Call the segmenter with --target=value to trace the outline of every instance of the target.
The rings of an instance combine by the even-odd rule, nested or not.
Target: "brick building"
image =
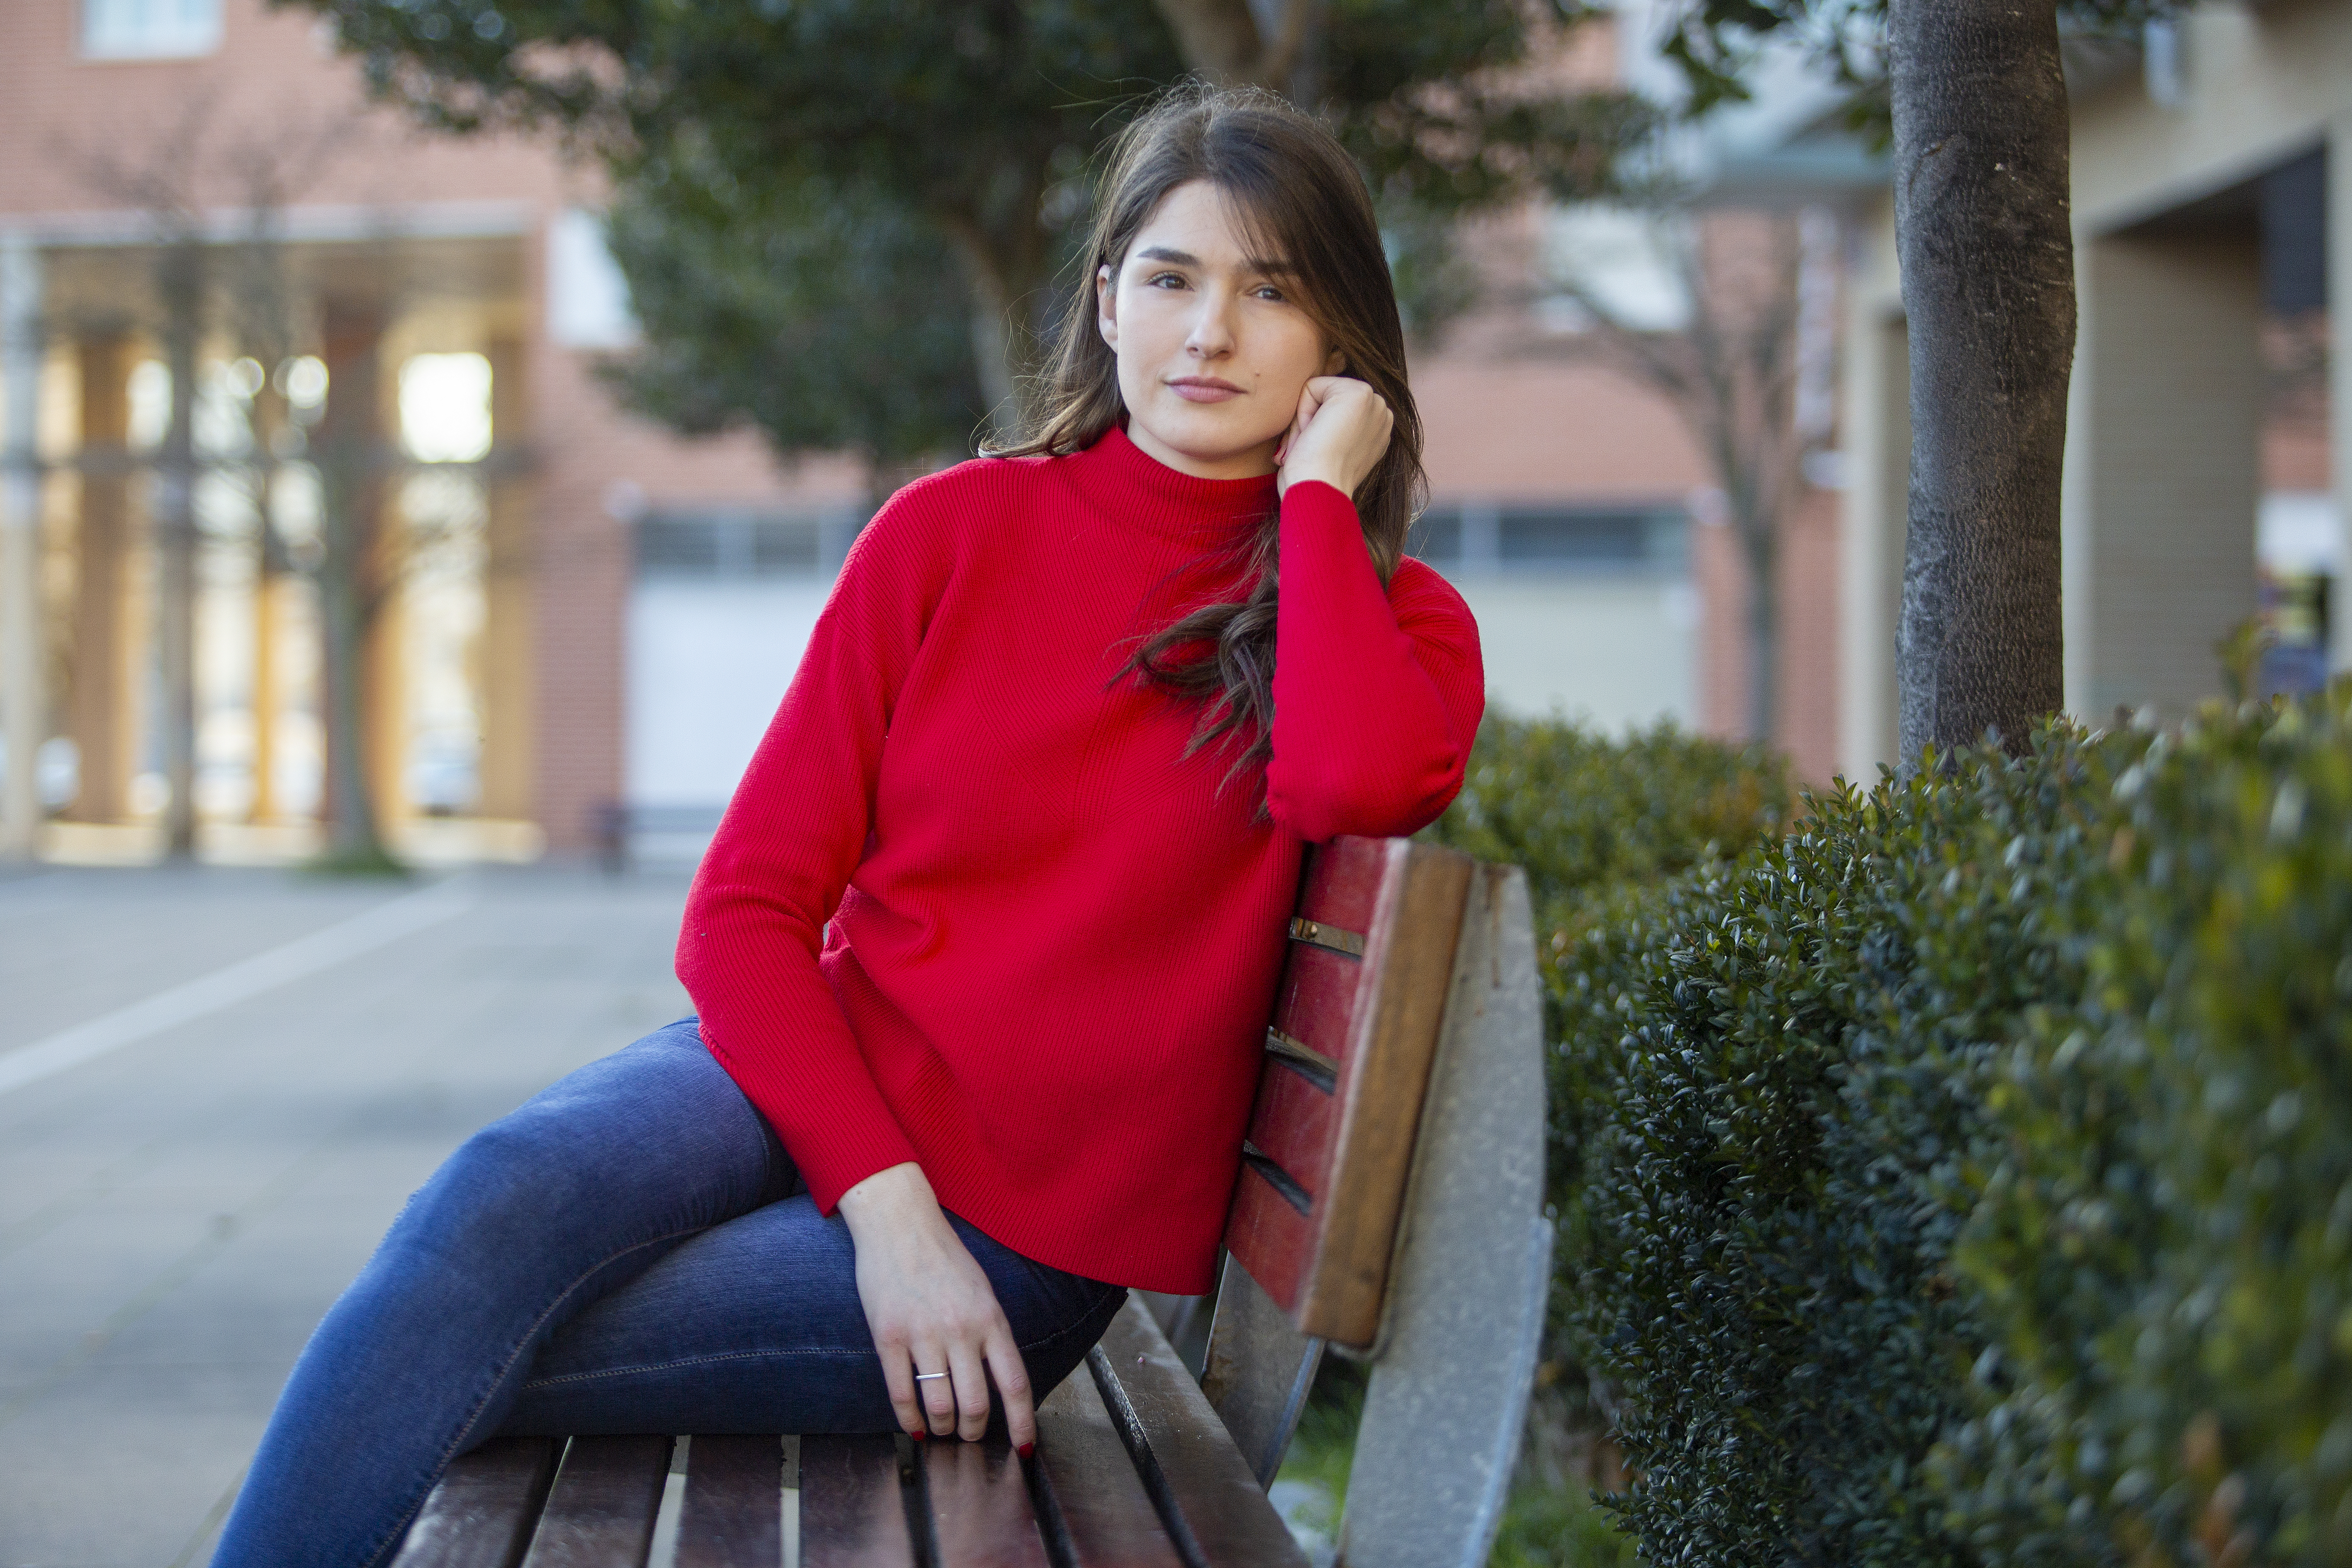
[[[151,855],[161,796],[157,550],[173,333],[194,331],[188,403],[197,452],[194,791],[207,855],[301,854],[320,793],[315,605],[303,566],[317,521],[316,418],[340,402],[403,457],[383,498],[415,551],[369,647],[368,772],[397,840],[415,853],[523,855],[584,848],[607,802],[715,806],[748,752],[868,498],[858,466],[823,455],[784,465],[749,435],[685,442],[615,409],[595,368],[631,340],[625,292],[601,247],[596,174],[526,141],[433,137],[365,100],[357,72],[308,17],[252,0],[25,0],[0,12],[0,312],[8,321],[0,423],[10,461],[0,529],[0,728],[37,766],[5,769],[15,847],[79,858]],[[1496,219],[1478,237],[1491,302],[1415,363],[1433,491],[1422,548],[1460,584],[1486,629],[1495,700],[1517,711],[1566,710],[1612,726],[1662,718],[1736,730],[1738,668],[1725,542],[1690,517],[1706,473],[1668,406],[1583,352],[1545,308],[1542,213]],[[1834,727],[1804,703],[1832,687],[1826,646],[1784,662],[1786,737],[1816,773]],[[173,315],[172,267],[193,255],[204,265],[200,306]],[[1787,569],[1816,574],[1826,545],[1799,542]]]

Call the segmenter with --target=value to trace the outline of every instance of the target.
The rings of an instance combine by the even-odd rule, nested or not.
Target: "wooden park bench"
[[[1131,1297],[1085,1364],[1040,1405],[1035,1453],[1024,1462],[996,1435],[978,1444],[895,1436],[670,1436],[498,1439],[457,1459],[425,1504],[394,1568],[771,1568],[793,1562],[807,1568],[1302,1568],[1307,1559],[1265,1497],[1328,1343],[1371,1364],[1338,1550],[1348,1568],[1475,1568],[1486,1561],[1511,1476],[1543,1315],[1552,1232],[1542,1215],[1544,1084],[1534,946],[1522,874],[1412,840],[1340,839],[1314,852],[1303,883],[1225,1237],[1227,1252],[1198,1381],[1142,1299]]]

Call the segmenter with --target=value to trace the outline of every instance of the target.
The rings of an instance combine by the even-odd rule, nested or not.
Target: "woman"
[[[1456,594],[1402,551],[1421,471],[1394,297],[1361,177],[1316,122],[1266,96],[1196,92],[1165,101],[1126,134],[1099,205],[1093,279],[1065,321],[1041,431],[1024,446],[919,481],[892,499],[861,536],[693,885],[677,963],[700,1014],[580,1070],[467,1142],[414,1198],[295,1368],[224,1536],[215,1564],[380,1563],[450,1458],[496,1433],[878,1431],[979,1438],[996,1412],[1025,1456],[1037,1397],[1073,1370],[1132,1288],[1203,1291],[1231,1190],[1305,842],[1416,830],[1455,794],[1484,700],[1475,627]]]

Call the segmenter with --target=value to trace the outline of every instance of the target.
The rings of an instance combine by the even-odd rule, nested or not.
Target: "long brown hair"
[[[1313,117],[1264,90],[1188,86],[1165,94],[1118,137],[1097,196],[1094,225],[1034,404],[1039,413],[1024,440],[991,450],[998,456],[1068,455],[1093,445],[1125,416],[1114,353],[1098,332],[1095,277],[1107,265],[1115,278],[1137,234],[1175,187],[1205,180],[1224,196],[1258,253],[1289,261],[1300,304],[1343,358],[1343,374],[1362,380],[1387,403],[1395,416],[1387,451],[1354,495],[1369,552],[1383,584],[1394,571],[1424,491],[1422,425],[1407,381],[1404,337],[1379,227],[1364,179],[1336,139]],[[1279,513],[1270,509],[1249,546],[1255,584],[1245,598],[1197,609],[1144,641],[1125,668],[1161,689],[1204,705],[1191,751],[1234,735],[1244,743],[1226,778],[1259,769],[1270,753],[1278,574]]]

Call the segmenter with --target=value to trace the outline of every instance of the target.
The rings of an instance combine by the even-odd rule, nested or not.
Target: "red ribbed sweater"
[[[1342,834],[1402,835],[1433,819],[1457,792],[1484,700],[1476,628],[1460,597],[1435,572],[1407,559],[1382,590],[1349,497],[1319,482],[1293,485],[1282,504],[1276,710],[1265,789],[1271,820],[1255,820],[1255,780],[1219,787],[1232,752],[1184,752],[1199,710],[1118,673],[1139,641],[1197,605],[1243,594],[1250,531],[1274,500],[1274,480],[1199,480],[1157,463],[1118,430],[1067,458],[971,461],[900,490],[860,535],[693,884],[677,959],[709,1047],[776,1131],[824,1212],[868,1173],[919,1161],[944,1206],[1030,1258],[1112,1282],[1166,1291],[1204,1291],[1234,1182],[1305,844]]]

